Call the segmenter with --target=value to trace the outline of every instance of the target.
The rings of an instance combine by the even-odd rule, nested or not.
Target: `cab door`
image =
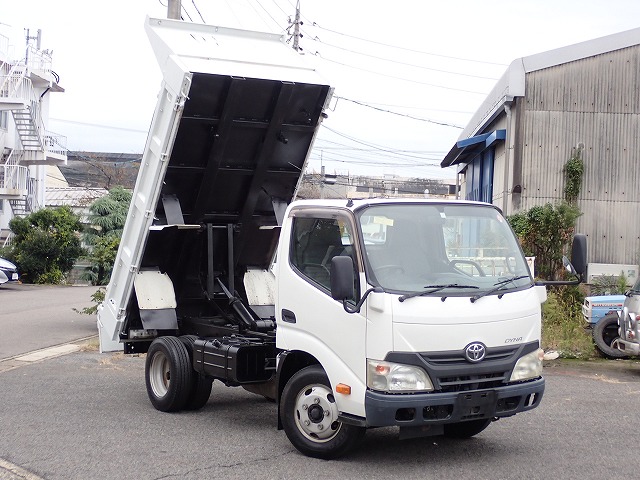
[[[341,411],[364,416],[364,399],[366,367],[365,343],[366,339],[366,317],[359,313],[351,314],[346,312],[342,303],[331,298],[330,287],[331,259],[337,255],[350,256],[354,265],[355,291],[354,302],[359,298],[362,267],[355,239],[353,221],[350,211],[342,211],[315,209],[293,209],[281,238],[286,242],[278,260],[277,346],[285,350],[307,352],[318,360],[326,371],[333,388],[339,383],[349,385],[353,391],[351,395],[336,395],[336,400]]]

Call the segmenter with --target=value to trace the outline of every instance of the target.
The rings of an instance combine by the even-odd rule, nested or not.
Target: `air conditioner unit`
[[[587,283],[593,283],[593,278],[604,275],[619,277],[623,272],[626,277],[628,285],[633,285],[638,277],[639,271],[639,266],[637,265],[611,264],[597,263],[589,263],[587,267]]]

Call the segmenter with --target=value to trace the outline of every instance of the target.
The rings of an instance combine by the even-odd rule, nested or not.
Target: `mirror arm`
[[[581,274],[576,274],[576,280],[564,281],[539,280],[535,282],[536,287],[537,286],[560,285],[566,285],[568,286],[573,285],[577,285],[584,282],[584,276]]]
[[[381,287],[373,287],[366,290],[360,300],[353,309],[348,305],[348,300],[346,299],[343,300],[343,307],[346,312],[351,314],[355,313],[359,313],[362,306],[364,302],[370,293],[383,293],[384,289]]]

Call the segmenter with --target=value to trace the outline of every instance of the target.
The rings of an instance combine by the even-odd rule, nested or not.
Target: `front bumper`
[[[7,278],[9,282],[14,281],[18,281],[19,277],[18,271],[14,270],[0,268],[0,270],[4,273]]]
[[[396,426],[407,427],[453,423],[471,420],[511,416],[537,407],[542,399],[545,386],[544,377],[528,382],[491,389],[446,393],[402,394],[386,394],[370,391],[366,391],[365,398],[366,422],[367,426]]]

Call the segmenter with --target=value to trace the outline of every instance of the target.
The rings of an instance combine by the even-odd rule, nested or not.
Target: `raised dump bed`
[[[214,318],[208,323],[220,323],[227,314],[226,303],[238,293],[243,300],[247,300],[243,282],[245,272],[250,268],[265,269],[272,262],[284,210],[293,197],[303,173],[324,110],[332,90],[297,53],[287,46],[282,36],[160,19],[147,19],[146,29],[163,74],[163,80],[114,271],[98,319],[102,351],[121,349],[120,343],[132,329],[135,341],[144,341],[144,330],[171,328],[180,317]],[[261,313],[248,312],[244,322],[259,321]]]

